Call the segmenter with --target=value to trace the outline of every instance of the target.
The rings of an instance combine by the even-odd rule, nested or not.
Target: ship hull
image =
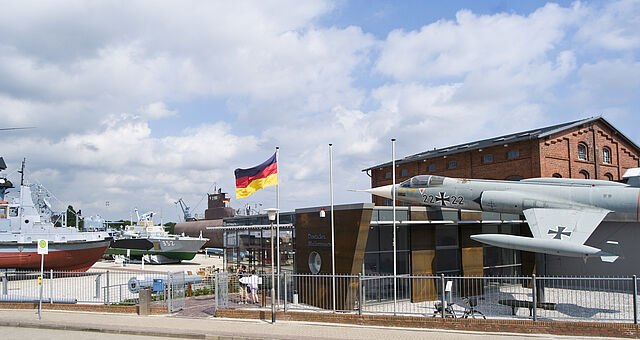
[[[182,237],[178,238],[172,237],[151,237],[147,238],[135,238],[114,240],[106,253],[112,255],[128,255],[132,257],[141,257],[145,255],[159,255],[176,262],[184,260],[192,260],[198,251],[207,240],[206,238],[188,238]]]
[[[48,254],[44,257],[44,270],[67,271],[86,271],[101,258],[109,246],[110,240],[106,240],[77,242],[65,242],[57,243],[50,241]],[[6,269],[29,270],[40,270],[41,255],[37,254],[36,243],[30,243],[22,244],[11,242],[0,242],[0,268]]]

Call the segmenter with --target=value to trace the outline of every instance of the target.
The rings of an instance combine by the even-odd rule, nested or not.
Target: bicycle
[[[478,319],[480,316],[484,319],[486,319],[485,315],[474,307],[478,306],[477,305],[477,298],[475,297],[465,297],[463,298],[464,302],[470,307],[465,307],[465,310],[463,314],[462,318],[466,318],[470,317],[475,319],[477,315]]]
[[[457,318],[457,316],[453,308],[454,303],[447,303],[447,304],[444,310],[445,316],[445,317],[452,318]],[[442,303],[440,302],[435,302],[434,305],[435,310],[433,314],[433,317],[441,317],[442,313]]]

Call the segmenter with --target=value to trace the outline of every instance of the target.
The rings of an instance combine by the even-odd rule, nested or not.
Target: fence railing
[[[450,317],[588,321],[629,322],[638,323],[638,281],[636,277],[499,277],[428,276],[397,276],[329,275],[317,275],[282,273],[275,281],[276,298],[273,302],[277,309],[288,311],[333,312],[365,314],[413,315],[427,317]],[[154,286],[153,305],[166,307],[171,312],[185,308],[187,295],[207,295],[215,308],[258,308],[269,309],[271,305],[271,274],[253,275],[218,273],[196,280],[182,273],[125,271],[121,270],[97,271],[91,270],[83,273],[74,272],[46,271],[41,281],[44,303],[120,304],[129,305],[138,304],[138,294],[132,285],[144,285],[149,288],[155,280],[159,280],[159,286]],[[0,302],[33,302],[39,298],[38,272],[0,271]]]
[[[168,307],[168,290],[176,287],[169,287],[171,273],[163,272],[147,272],[123,271],[119,270],[78,272],[68,271],[45,271],[40,281],[40,271],[8,271],[0,271],[0,302],[33,302],[39,299],[40,288],[39,284],[42,284],[43,292],[43,302],[47,303],[125,305],[134,305],[138,303],[139,299],[138,291],[135,286],[142,282],[151,282],[155,279],[162,280],[162,289],[154,291],[152,305]]]
[[[274,302],[279,310],[289,311],[338,312],[346,313],[412,315],[428,317],[486,318],[623,322],[638,323],[638,282],[636,277],[611,277],[605,278],[585,277],[494,277],[430,276],[399,276],[395,277],[397,289],[394,293],[394,276],[335,275],[335,300],[333,293],[334,278],[330,275],[283,274],[276,280],[279,299]],[[229,274],[224,277],[225,283],[216,283],[228,287],[225,308],[271,308],[270,275],[261,275],[261,284],[257,285],[257,304],[250,293],[252,289],[241,282],[242,276]],[[209,284],[213,287],[214,278]]]

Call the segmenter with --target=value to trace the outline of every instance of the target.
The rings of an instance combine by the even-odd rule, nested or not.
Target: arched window
[[[613,181],[613,175],[610,173],[605,173],[605,175],[604,175],[607,179],[609,181]]]
[[[589,172],[585,171],[587,170],[582,170],[578,173],[585,179],[589,179],[590,177]]]
[[[401,172],[401,177],[405,177],[408,176],[408,170],[406,169],[402,169]]]
[[[607,147],[603,147],[602,152],[602,162],[606,164],[611,164],[611,150]]]
[[[588,152],[588,148],[586,144],[581,142],[581,143],[578,144],[578,159],[581,160],[588,160],[588,156],[587,158]]]
[[[447,167],[449,169],[455,169],[457,166],[457,162],[456,160],[452,160],[448,162]]]
[[[562,178],[562,175],[558,173],[555,173],[551,176],[554,178]]]
[[[435,172],[436,170],[436,165],[437,164],[433,163],[429,165],[428,170],[430,172]]]

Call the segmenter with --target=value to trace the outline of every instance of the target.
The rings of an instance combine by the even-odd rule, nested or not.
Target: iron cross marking
[[[565,236],[570,237],[572,232],[568,231],[563,231],[567,228],[563,226],[558,226],[557,229],[557,231],[555,231],[551,229],[548,230],[548,234],[554,234],[556,235],[552,238],[555,239],[562,239],[562,236]]]
[[[446,194],[446,192],[439,192],[440,196],[437,196],[435,197],[436,203],[440,202],[442,206],[446,206],[445,200],[447,202],[450,202],[450,198],[449,196],[445,196]]]

